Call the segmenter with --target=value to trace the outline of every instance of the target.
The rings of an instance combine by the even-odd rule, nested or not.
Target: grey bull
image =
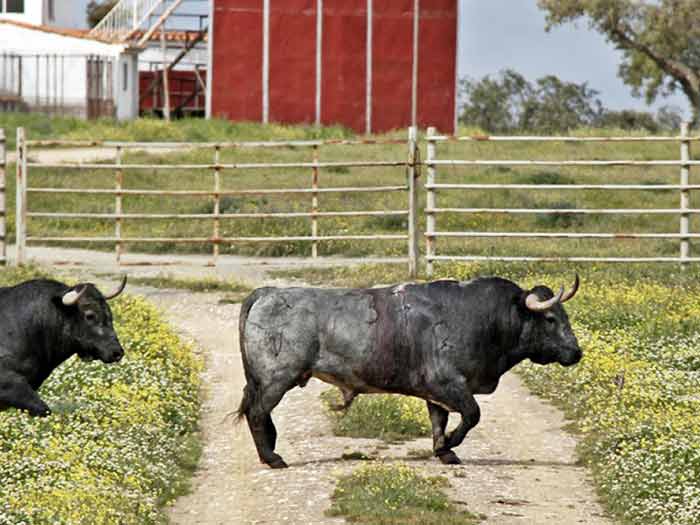
[[[563,287],[556,295],[544,285],[525,291],[511,281],[496,277],[482,278],[467,282],[447,281],[367,289],[263,288],[254,291],[242,305],[239,328],[242,359],[247,382],[238,412],[239,418],[246,417],[261,461],[273,468],[287,467],[284,461],[275,451],[277,432],[270,413],[288,391],[296,386],[304,387],[311,376],[340,387],[347,408],[358,393],[391,393],[415,396],[426,400],[433,430],[434,454],[446,464],[460,463],[453,451],[480,419],[480,409],[473,395],[493,393],[502,375],[525,358],[539,364],[559,363],[567,367],[578,362],[583,356],[562,304],[575,295],[580,281],[577,275],[573,287],[565,293]],[[449,412],[459,412],[462,422],[450,433],[445,433]]]

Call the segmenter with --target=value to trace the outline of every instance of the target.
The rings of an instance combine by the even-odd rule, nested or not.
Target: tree
[[[90,27],[95,27],[114,7],[118,2],[118,0],[109,0],[100,2],[92,0],[87,4],[87,22]]]
[[[460,121],[478,127],[486,131],[500,133],[509,131],[518,127],[518,121],[523,107],[531,97],[532,87],[524,77],[515,71],[509,69],[502,71],[495,79],[488,75],[477,81],[470,79],[462,79],[460,83],[460,96],[463,101]]]
[[[634,94],[639,97],[643,92],[648,104],[652,102],[660,95],[665,96],[680,89],[689,100],[693,113],[693,123],[700,124],[700,13],[697,0],[538,0],[538,6],[547,12],[547,29],[582,18],[588,20],[590,26],[601,33],[623,53],[623,60],[619,68],[619,73],[624,82],[631,86]]]
[[[463,123],[481,128],[491,133],[500,133],[514,131],[563,132],[580,127],[594,124],[602,111],[602,104],[596,97],[598,92],[587,87],[586,83],[578,84],[563,81],[552,75],[545,76],[532,83],[515,71],[509,69],[501,72],[496,77],[486,76],[479,80],[465,79],[461,80],[461,89],[462,109],[460,119]]]

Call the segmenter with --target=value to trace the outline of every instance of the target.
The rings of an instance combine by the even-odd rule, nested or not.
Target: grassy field
[[[162,320],[155,308],[143,300],[126,295],[112,303],[116,331],[126,351],[124,361],[110,367],[96,360],[87,364],[74,357],[54,371],[41,389],[41,394],[54,411],[50,418],[32,418],[14,408],[0,413],[0,525],[33,524],[112,524],[137,525],[160,524],[167,521],[161,507],[187,491],[191,474],[197,464],[201,449],[196,430],[200,404],[199,391],[201,362]],[[42,275],[39,270],[29,269],[5,269],[0,272],[0,284],[6,285]]]
[[[50,119],[47,130],[32,120],[28,133],[30,137],[147,139],[152,140],[244,140],[348,137],[350,133],[339,128],[315,128],[199,121],[181,121],[170,125],[149,119],[122,125],[101,122],[92,127]],[[437,193],[438,207],[617,208],[678,208],[679,196],[676,191],[512,190],[444,191]],[[532,215],[439,214],[436,228],[441,231],[615,232],[678,233],[677,215]],[[590,144],[476,142],[438,145],[438,158],[486,159],[597,160],[678,160],[679,144],[604,143]],[[530,167],[457,168],[447,167],[438,170],[438,183],[600,183],[677,184],[680,176],[677,168],[620,167],[602,168],[572,167],[552,168]],[[676,240],[476,239],[439,239],[439,254],[504,255],[537,255],[674,256],[680,251]],[[206,170],[169,172],[154,170],[125,170],[124,188],[212,190],[214,175]],[[224,170],[221,189],[275,188],[311,187],[310,169],[278,169],[245,171]],[[310,236],[310,218],[222,219],[222,236]],[[404,168],[338,168],[320,170],[320,188],[405,184]],[[407,225],[405,216],[319,218],[320,235],[377,234],[404,234]],[[311,207],[311,196],[285,193],[277,195],[223,197],[220,210],[225,213],[250,212],[309,212]],[[399,210],[407,208],[406,194],[400,193],[320,194],[320,211]],[[212,213],[214,204],[210,197],[157,196],[125,196],[125,213]],[[116,176],[109,170],[78,171],[67,169],[52,171],[33,168],[30,175],[30,185],[113,189]],[[211,220],[134,220],[124,222],[124,236],[211,236]],[[113,196],[93,196],[30,194],[30,211],[112,212],[114,208]],[[111,236],[115,230],[113,222],[33,218],[28,225],[30,234],[65,236]],[[370,145],[362,146],[333,146],[321,149],[321,161],[386,159],[403,160],[406,156],[405,145]],[[406,254],[406,241],[333,241],[320,244],[320,254],[401,256]],[[311,160],[311,151],[302,147],[270,150],[227,150],[222,153],[222,162],[290,162]],[[266,255],[310,255],[309,242],[277,243],[224,245],[221,252]],[[124,162],[175,163],[210,163],[214,157],[210,149],[163,155],[130,153]],[[211,247],[192,245],[130,245],[131,251],[209,251]],[[623,134],[614,130],[580,130],[577,135],[610,135]],[[13,177],[8,178],[8,206],[12,215],[14,203]],[[0,126],[18,124],[20,117],[0,116]],[[424,231],[424,191],[420,191],[420,230]],[[690,231],[700,231],[700,218],[692,216]],[[398,131],[386,137],[403,138],[406,131]],[[691,183],[699,180],[691,173]],[[10,221],[9,236],[14,236]]]

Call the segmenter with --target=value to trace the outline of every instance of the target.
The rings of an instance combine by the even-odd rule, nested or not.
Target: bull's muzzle
[[[574,347],[572,348],[564,348],[560,349],[559,358],[559,363],[563,366],[571,366],[577,364],[581,359],[583,354],[580,348]]]

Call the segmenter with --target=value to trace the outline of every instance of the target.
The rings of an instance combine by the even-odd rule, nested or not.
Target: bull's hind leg
[[[447,445],[445,432],[448,420],[449,413],[446,409],[427,400],[427,405],[432,426],[433,444],[434,455],[440,459],[442,463],[449,464],[460,464],[461,462],[456,455]]]
[[[271,412],[281,400],[286,392],[292,388],[296,383],[287,384],[275,383],[261,388],[259,400],[251,405],[246,414],[246,418],[261,461],[273,468],[286,468],[287,466],[282,457],[274,452],[276,446],[277,432],[271,417]]]

